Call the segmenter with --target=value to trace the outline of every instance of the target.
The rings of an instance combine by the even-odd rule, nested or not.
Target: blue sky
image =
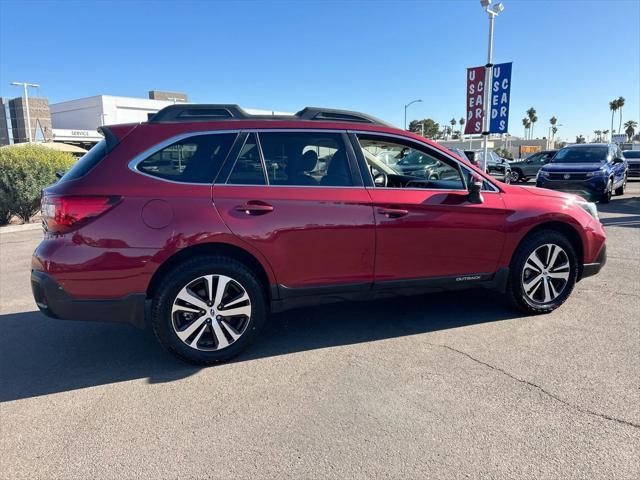
[[[246,107],[293,111],[307,105],[363,110],[401,126],[403,122],[403,104],[420,97],[424,102],[410,107],[409,118],[431,117],[440,122],[465,115],[465,67],[485,64],[488,21],[477,0],[421,1],[273,1],[217,2],[197,1],[167,2],[135,1],[0,1],[0,96],[18,96],[21,90],[8,84],[13,80],[41,83],[39,93],[54,102],[99,94],[145,97],[149,89],[186,91],[193,102],[237,103]],[[561,137],[572,139],[578,133],[593,136],[593,129],[611,128],[608,101],[621,95],[626,98],[622,121],[640,119],[640,1],[504,0],[505,10],[496,21],[494,62],[513,61],[510,133],[523,135],[521,120],[527,107],[534,106],[540,119],[533,133],[542,136],[548,133],[548,120],[553,114],[559,118]]]

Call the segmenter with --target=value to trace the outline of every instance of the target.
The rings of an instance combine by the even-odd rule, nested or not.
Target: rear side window
[[[349,161],[341,133],[325,132],[280,132],[274,133],[264,132],[259,134],[260,142],[262,148],[269,184],[274,185],[307,186],[320,186],[333,187],[354,185],[350,170]]]
[[[262,165],[258,144],[254,133],[250,133],[239,153],[238,157],[229,177],[227,184],[244,185],[266,185],[266,182]]]
[[[72,180],[82,177],[101,161],[106,155],[106,140],[101,140],[74,164],[72,168],[64,174],[64,175],[60,180],[60,182]]]
[[[234,141],[236,134],[229,133],[225,134],[209,134],[192,136],[171,144],[137,164],[137,169],[142,172],[160,178],[179,182],[211,184],[216,176]]]

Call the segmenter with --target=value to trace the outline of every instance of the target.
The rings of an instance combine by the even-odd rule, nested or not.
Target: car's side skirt
[[[401,296],[408,296],[441,291],[460,290],[476,287],[489,288],[504,292],[510,269],[504,267],[493,273],[475,273],[451,276],[410,279],[379,281],[372,283],[367,282],[335,285],[298,288],[292,288],[282,285],[276,286],[280,297],[271,299],[271,311],[276,312],[313,305],[332,303],[343,301],[354,301]],[[277,289],[272,288],[272,292]]]

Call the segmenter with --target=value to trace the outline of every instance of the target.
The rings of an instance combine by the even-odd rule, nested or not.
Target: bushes
[[[8,222],[11,215],[17,215],[23,222],[27,222],[39,209],[41,190],[56,181],[55,172],[60,171],[66,171],[77,161],[71,154],[55,151],[40,145],[18,145],[0,148],[0,225]]]

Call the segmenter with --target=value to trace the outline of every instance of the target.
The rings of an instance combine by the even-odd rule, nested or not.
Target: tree
[[[608,141],[608,138],[609,130],[603,130],[602,132],[604,137],[604,141]]]
[[[460,137],[462,138],[464,134],[465,117],[461,117],[458,122],[459,122],[460,128]]]
[[[552,134],[551,140],[553,141],[556,131],[557,133],[557,128],[556,126],[557,122],[557,118],[554,116],[552,116],[549,121],[551,126]]]
[[[409,125],[409,131],[418,134],[422,134],[422,130],[424,127],[424,137],[432,139],[436,137],[440,129],[440,125],[430,118],[428,118],[421,120],[412,120]]]
[[[535,123],[538,119],[536,115],[538,113],[537,112],[534,107],[530,107],[526,112],[530,122],[530,138],[533,138],[533,127]]]
[[[609,107],[612,113],[611,116],[611,133],[615,133],[613,122],[614,120],[614,115],[615,113],[618,109],[618,101],[619,100],[615,99],[609,102]]]
[[[525,118],[522,119],[522,123],[524,127],[524,136],[526,140],[528,137],[528,131],[530,127],[531,124],[529,119],[525,117]]]
[[[624,126],[625,128],[625,132],[628,138],[628,141],[631,142],[634,136],[635,132],[635,128],[639,127],[636,121],[630,120],[626,122],[625,122]]]
[[[625,102],[625,98],[621,96],[617,99],[618,108],[620,112],[619,113],[619,127],[618,132],[622,132],[622,107],[624,106]]]
[[[594,130],[595,140],[595,142],[601,142],[602,140],[602,131],[600,130]]]
[[[585,143],[585,139],[583,135],[581,134],[576,137],[576,143],[581,144],[581,143]]]

